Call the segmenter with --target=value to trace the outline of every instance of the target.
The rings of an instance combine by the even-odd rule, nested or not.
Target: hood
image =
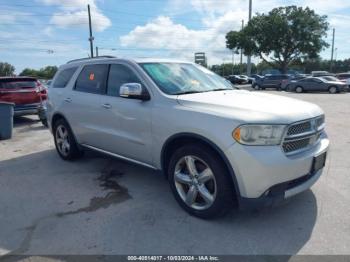
[[[302,101],[295,99],[277,95],[268,94],[260,92],[251,92],[243,90],[233,90],[231,91],[224,91],[197,93],[194,94],[180,95],[177,98],[179,104],[197,111],[208,113],[223,117],[234,119],[243,123],[272,123],[287,124],[321,115],[323,112],[318,106],[311,103]]]

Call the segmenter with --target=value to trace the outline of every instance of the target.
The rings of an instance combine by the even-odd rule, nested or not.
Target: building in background
[[[203,66],[207,67],[207,60],[206,56],[204,52],[198,52],[194,54],[195,62],[197,64],[199,64]]]

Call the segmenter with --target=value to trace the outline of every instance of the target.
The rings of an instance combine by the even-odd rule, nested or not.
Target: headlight
[[[238,142],[242,144],[249,145],[276,145],[280,144],[285,130],[286,125],[243,125],[238,127],[233,131],[232,135],[234,139]]]

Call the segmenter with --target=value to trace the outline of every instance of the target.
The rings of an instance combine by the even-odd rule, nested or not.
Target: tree
[[[242,49],[245,55],[259,56],[265,62],[270,65],[279,69],[284,74],[287,70],[289,65],[298,59],[312,59],[317,57],[319,52],[330,45],[322,38],[327,37],[328,24],[326,16],[321,16],[317,14],[312,10],[307,7],[305,8],[294,6],[283,7],[275,8],[267,14],[261,14],[257,13],[242,30],[229,32],[226,36],[226,44],[229,49],[236,51]]]
[[[234,64],[232,68],[232,63],[223,63],[225,64],[217,65],[212,65],[210,68],[212,71],[222,76],[227,76],[232,74],[237,75],[243,74],[247,65],[246,63],[240,64]],[[257,69],[255,64],[253,62],[252,67],[252,73],[256,73]]]
[[[40,70],[31,69],[29,68],[25,68],[20,74],[20,76],[30,76],[38,78],[49,79],[53,78],[58,69],[57,66],[46,66],[45,68],[41,68]]]
[[[12,65],[8,63],[4,62],[0,62],[0,76],[10,76],[14,75],[15,69],[16,68]]]

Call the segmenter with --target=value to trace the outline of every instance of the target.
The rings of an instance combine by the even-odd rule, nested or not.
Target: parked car
[[[265,75],[264,77],[260,78],[256,78],[254,82],[253,83],[252,87],[257,90],[262,89],[270,88],[274,88],[277,90],[281,90],[282,82],[283,80],[287,80],[291,77],[290,76],[286,74],[283,74],[279,75]]]
[[[46,82],[46,86],[49,88],[52,82],[52,79],[51,79]]]
[[[335,74],[330,73],[327,71],[312,71],[311,74],[312,77],[316,77],[327,76],[335,76]]]
[[[43,125],[47,126],[47,122],[45,110],[44,102],[47,98],[47,91],[45,87],[35,78],[29,77],[0,77],[0,101],[11,102],[15,104],[14,111],[15,116],[27,115],[31,115],[33,114],[38,115],[39,119],[42,121]]]
[[[239,75],[239,77],[245,79],[248,84],[252,84],[254,79],[256,78],[249,77],[245,75]]]
[[[283,79],[281,82],[281,90],[286,90],[289,84],[293,81],[295,82],[296,81],[303,79],[307,77],[307,75],[301,74],[297,75],[292,75],[288,78],[287,79]]]
[[[349,72],[347,73],[340,73],[336,74],[336,76],[340,81],[349,85],[350,88],[350,74]]]
[[[289,92],[290,91],[300,93],[307,91],[319,91],[328,92],[332,94],[345,91],[346,92],[347,92],[349,88],[347,84],[344,83],[329,76],[325,76],[323,77],[310,77],[302,79],[298,81],[293,81],[289,84],[287,88]]]
[[[227,81],[228,80],[233,84],[247,84],[248,82],[248,80],[247,79],[237,75],[231,75],[227,77]]]
[[[81,156],[84,149],[90,149],[156,170],[161,170],[168,180],[173,193],[180,206],[192,215],[204,218],[220,216],[237,205],[242,208],[255,208],[282,201],[311,187],[321,175],[325,162],[329,142],[324,130],[325,120],[323,111],[316,105],[290,98],[235,89],[221,77],[201,66],[193,63],[154,59],[146,59],[136,60],[98,57],[73,61],[61,66],[53,79],[48,102],[48,118],[58,155],[65,160],[72,160]]]

